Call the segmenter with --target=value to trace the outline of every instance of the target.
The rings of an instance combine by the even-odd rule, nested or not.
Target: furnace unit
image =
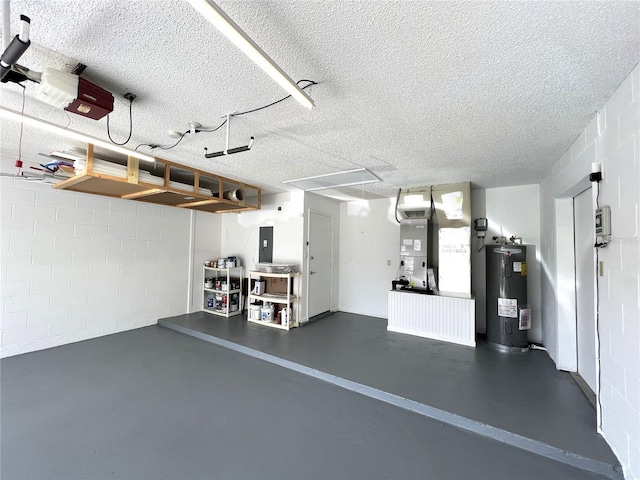
[[[400,226],[400,274],[408,283],[408,288],[425,293],[428,289],[428,262],[429,232],[429,220],[432,212],[431,187],[426,186],[404,190],[399,193],[397,211],[401,215]]]
[[[403,219],[400,226],[401,234],[401,271],[404,276],[409,282],[409,287],[421,290],[427,290],[427,265],[428,227],[428,218],[421,219]]]

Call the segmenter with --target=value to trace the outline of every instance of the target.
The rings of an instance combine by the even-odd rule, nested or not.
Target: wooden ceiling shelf
[[[197,210],[213,213],[223,213],[256,210],[261,209],[261,188],[159,158],[153,163],[141,162],[136,158],[130,156],[123,160],[106,160],[94,158],[94,146],[88,143],[86,159],[74,161],[74,167],[77,174],[54,185],[53,188],[172,206]]]

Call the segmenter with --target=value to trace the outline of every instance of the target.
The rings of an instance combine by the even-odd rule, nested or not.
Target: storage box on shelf
[[[220,268],[205,266],[203,275],[204,281],[204,300],[203,311],[209,313],[225,317],[242,314],[242,291],[243,267]]]
[[[247,320],[254,323],[285,330],[299,326],[299,316],[300,284],[297,272],[281,273],[267,273],[259,271],[250,271],[249,276],[251,290],[249,296],[249,308],[247,316]],[[273,309],[269,309],[269,305],[273,305]],[[293,293],[296,287],[296,294]]]
[[[85,159],[74,161],[75,175],[54,185],[54,188],[102,195],[216,213],[235,212],[261,209],[261,189],[256,187],[193,168],[158,158],[154,163],[140,162],[137,158],[131,157],[113,158],[110,152],[110,160],[94,158],[94,145],[88,144]]]

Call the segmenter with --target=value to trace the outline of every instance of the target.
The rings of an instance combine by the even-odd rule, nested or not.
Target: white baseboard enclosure
[[[418,336],[472,347],[476,347],[475,322],[475,299],[430,295],[399,291],[388,291],[388,331]]]

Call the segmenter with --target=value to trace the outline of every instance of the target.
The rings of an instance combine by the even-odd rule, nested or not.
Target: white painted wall
[[[305,202],[304,211],[305,217],[303,237],[304,253],[304,259],[302,273],[304,280],[302,283],[302,298],[305,299],[301,317],[307,320],[308,314],[308,304],[307,306],[309,280],[308,275],[307,262],[309,249],[307,245],[309,229],[309,211],[326,215],[333,219],[333,243],[332,247],[333,255],[332,261],[333,267],[331,311],[338,310],[339,302],[339,290],[340,252],[339,248],[340,242],[340,202],[336,200],[318,195],[311,192],[306,192],[304,196]]]
[[[383,318],[387,318],[388,310],[388,292],[391,287],[391,281],[396,278],[399,266],[400,228],[394,217],[395,198],[390,199],[364,200],[341,203],[340,208],[340,240],[339,245],[340,257],[339,288],[339,310]],[[387,266],[387,259],[392,263]]]
[[[1,177],[1,210],[0,291],[2,318],[1,357],[10,356],[153,324],[160,318],[184,313],[187,309],[190,217],[189,212],[180,209],[126,200],[55,190],[49,185]]]
[[[222,256],[236,255],[240,258],[244,267],[250,270],[258,260],[259,254],[259,228],[263,226],[273,226],[273,263],[293,263],[300,266],[303,257],[302,250],[303,228],[304,195],[303,191],[262,196],[262,210],[221,215],[221,252]]]
[[[540,201],[539,184],[510,187],[472,190],[472,218],[487,217],[489,228],[483,243],[495,243],[491,237],[505,235],[507,239],[513,235],[522,237],[523,243],[535,246],[535,251],[528,251],[528,267],[527,290],[528,303],[532,306],[532,327],[528,334],[529,341],[542,342],[540,263],[536,257],[540,247],[540,222],[539,207]],[[476,325],[479,332],[486,333],[486,249],[478,252],[479,247],[483,244],[474,238],[472,257],[472,286],[476,301]]]
[[[602,408],[601,431],[623,466],[626,479],[640,478],[640,180],[640,67],[637,66],[578,137],[541,184],[541,234],[543,339],[559,369],[575,370],[575,313],[571,311],[572,293],[575,289],[572,259],[571,198],[589,186],[588,176],[594,163],[602,165],[604,179],[600,185],[600,205],[610,205],[613,235],[611,244],[598,252],[605,269],[604,277],[599,277],[600,394]]]
[[[476,233],[473,227],[473,219],[480,218],[487,218],[486,205],[486,190],[472,187],[471,194],[472,241],[471,244],[472,249],[471,260],[471,281],[472,295],[475,299],[475,314],[476,332],[482,333],[486,333],[486,255],[484,250],[478,251],[484,243],[491,239],[491,235],[487,234],[483,240],[476,237]]]
[[[303,268],[304,191],[296,191],[270,195],[262,195],[262,210],[221,215],[221,256],[237,255],[246,272],[253,269],[259,258],[259,229],[263,226],[273,226],[273,263],[291,263]],[[306,302],[301,301],[301,307]],[[300,319],[305,319],[301,314]]]
[[[222,257],[221,241],[221,228],[223,215],[196,211],[192,211],[191,214],[193,218],[192,247],[192,253],[190,266],[192,274],[192,284],[190,302],[190,312],[196,312],[202,310],[204,303],[204,271],[203,266],[205,261],[216,259]]]

